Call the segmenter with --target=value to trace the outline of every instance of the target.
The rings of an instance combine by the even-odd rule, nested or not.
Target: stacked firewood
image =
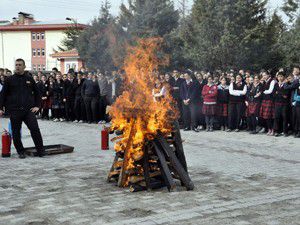
[[[143,148],[143,156],[134,162],[135,166],[134,168],[126,171],[125,169],[128,162],[126,150],[117,152],[108,176],[108,182],[116,182],[119,187],[129,186],[131,192],[160,188],[165,187],[170,191],[174,190],[176,186],[175,180],[181,181],[179,183],[188,190],[194,190],[194,185],[189,176],[179,127],[178,122],[173,125],[174,129],[169,135],[165,136],[159,133],[154,139],[146,141]]]

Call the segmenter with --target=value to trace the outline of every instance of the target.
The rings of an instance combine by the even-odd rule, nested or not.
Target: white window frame
[[[40,39],[40,33],[36,33],[36,40],[39,41]]]
[[[41,50],[41,56],[43,56],[44,58],[45,54],[45,49],[43,47]]]
[[[32,40],[35,41],[36,39],[36,33],[34,31],[32,34]]]
[[[40,57],[41,55],[41,49],[38,48],[37,51],[37,56]]]
[[[35,57],[36,57],[36,49],[34,49],[36,48],[32,49],[32,56]]]

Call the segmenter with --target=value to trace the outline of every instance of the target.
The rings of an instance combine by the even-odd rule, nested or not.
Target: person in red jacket
[[[209,131],[213,131],[213,127],[215,119],[215,117],[217,113],[217,100],[218,90],[217,86],[213,83],[213,79],[212,76],[208,76],[207,80],[208,82],[203,88],[202,92],[203,100],[203,113],[205,116],[206,126],[206,130]]]

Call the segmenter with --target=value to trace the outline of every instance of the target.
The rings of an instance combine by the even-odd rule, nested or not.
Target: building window
[[[37,49],[37,56],[40,56],[41,54],[41,53],[40,49]]]
[[[40,33],[37,33],[36,36],[37,41],[41,40],[40,39]]]
[[[32,66],[32,70],[35,71],[36,71],[36,65],[33,64]]]
[[[44,40],[45,35],[43,31],[40,36],[42,41],[43,40]]]
[[[36,33],[32,33],[32,40],[36,40]]]
[[[37,56],[36,55],[36,49],[33,49],[32,52],[33,57]]]
[[[41,65],[38,65],[37,68],[38,71],[42,70],[41,69]]]
[[[42,56],[45,56],[45,50],[46,49],[42,48],[41,53]]]
[[[45,65],[42,65],[42,70],[45,71],[46,69]]]

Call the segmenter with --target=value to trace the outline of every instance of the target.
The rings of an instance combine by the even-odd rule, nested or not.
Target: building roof
[[[54,58],[60,58],[58,59],[65,58],[80,58],[78,51],[75,49],[71,49],[73,50],[58,52],[51,54],[51,57]]]
[[[0,25],[0,31],[23,31],[42,30],[65,30],[73,26],[75,26],[74,24],[66,23],[62,24],[61,22],[60,24],[54,23],[35,22],[28,25],[14,25],[11,23]],[[88,25],[82,24],[76,24],[76,25],[79,29],[83,29],[88,27]]]
[[[12,22],[8,21],[1,21],[0,19],[0,31],[23,31],[44,30],[65,30],[73,26],[77,26],[79,29],[83,29],[87,27],[88,27],[88,25],[80,23],[78,23],[74,24],[75,20],[70,18],[58,20],[46,21],[36,21],[33,16],[32,14],[22,12],[18,12],[18,17],[14,17]]]

